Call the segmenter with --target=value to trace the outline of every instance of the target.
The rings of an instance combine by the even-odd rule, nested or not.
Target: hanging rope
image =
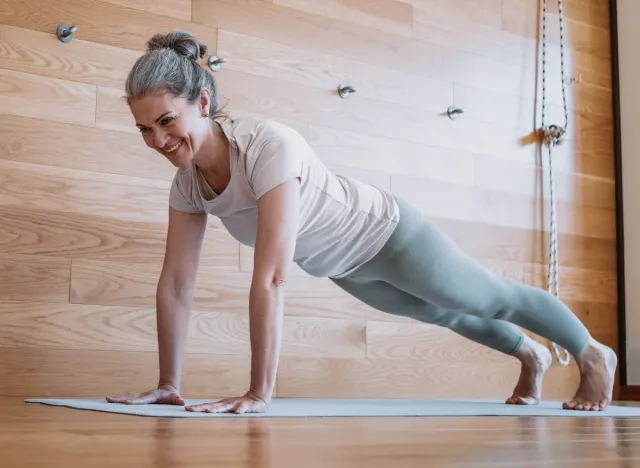
[[[549,263],[547,283],[549,292],[559,299],[559,265],[557,232],[556,209],[553,173],[553,164],[552,151],[554,147],[562,143],[562,139],[566,133],[568,126],[568,114],[565,85],[565,76],[563,6],[562,0],[558,0],[560,36],[561,76],[565,123],[563,127],[555,125],[546,126],[545,120],[546,114],[546,48],[547,38],[546,34],[547,22],[547,0],[542,0],[542,118],[541,126],[548,145],[548,161],[550,192],[550,244]],[[559,363],[566,366],[570,361],[570,354],[565,349],[565,358],[561,357],[558,345],[553,342],[553,348]]]

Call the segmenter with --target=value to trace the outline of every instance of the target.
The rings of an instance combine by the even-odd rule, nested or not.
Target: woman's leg
[[[547,348],[528,337],[516,326],[504,321],[480,318],[476,316],[449,311],[433,305],[386,282],[374,279],[362,279],[357,276],[333,280],[338,286],[356,298],[376,309],[391,314],[400,315],[447,328],[456,333],[475,342],[482,344],[502,353],[516,357],[521,361],[522,366],[520,378],[510,398],[505,401],[509,404],[537,404],[541,398],[542,378],[551,363],[551,354]]]
[[[613,375],[617,361],[613,351],[595,342],[579,319],[559,300],[544,290],[516,282],[492,273],[466,254],[429,219],[402,199],[398,199],[400,206],[400,223],[389,241],[375,258],[354,272],[360,278],[377,279],[387,282],[399,289],[442,309],[485,319],[501,319],[520,326],[554,342],[568,350],[576,359],[581,371],[582,381],[574,400],[566,406],[580,409],[605,406],[610,402],[613,384]]]

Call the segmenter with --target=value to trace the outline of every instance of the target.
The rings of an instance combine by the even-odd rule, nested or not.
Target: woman
[[[178,168],[170,191],[169,224],[165,258],[157,290],[157,317],[160,363],[158,388],[134,397],[107,397],[107,401],[131,404],[185,404],[180,394],[181,362],[201,245],[208,214],[216,215],[239,242],[254,247],[254,268],[249,298],[250,342],[252,351],[250,388],[244,395],[185,408],[190,411],[245,413],[267,411],[275,383],[280,347],[284,292],[292,261],[312,276],[327,277],[356,298],[383,312],[403,315],[448,328],[464,337],[521,360],[521,377],[508,404],[536,404],[540,399],[542,376],[552,362],[549,350],[523,334],[518,325],[561,345],[575,357],[582,379],[574,398],[563,405],[565,409],[602,410],[610,403],[617,360],[615,352],[595,341],[574,314],[557,299],[545,291],[492,274],[458,248],[430,220],[405,201],[385,191],[329,172],[298,133],[286,126],[271,121],[245,118],[225,119],[219,109],[217,89],[210,73],[196,62],[207,50],[190,34],[175,32],[150,39],[147,53],[136,62],[126,81],[127,101],[145,142]]]

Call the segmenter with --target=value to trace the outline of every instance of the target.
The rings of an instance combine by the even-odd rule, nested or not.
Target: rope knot
[[[543,132],[548,141],[550,145],[556,146],[562,143],[562,139],[566,131],[563,127],[556,125],[552,125],[543,127]]]

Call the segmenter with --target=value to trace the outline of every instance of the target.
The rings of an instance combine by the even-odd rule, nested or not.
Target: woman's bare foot
[[[579,387],[572,400],[563,404],[563,409],[590,411],[602,411],[611,403],[614,383],[614,377],[617,366],[617,357],[614,351],[591,338],[586,350],[574,358],[580,370],[581,379]]]
[[[552,356],[550,352],[546,347],[525,335],[525,339],[518,352],[515,356],[522,362],[521,372],[519,380],[515,388],[512,396],[506,400],[506,404],[527,405],[534,405],[540,402],[542,387],[542,379],[544,374],[551,364],[552,360]]]

